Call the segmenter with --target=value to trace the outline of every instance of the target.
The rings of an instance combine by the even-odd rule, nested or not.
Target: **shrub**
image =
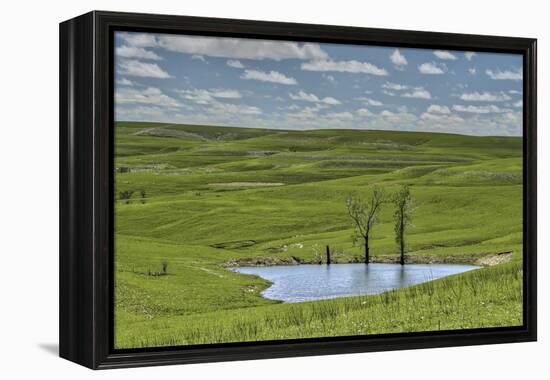
[[[119,199],[127,201],[124,203],[128,204],[130,203],[130,199],[132,196],[134,192],[135,191],[123,191],[119,192]]]

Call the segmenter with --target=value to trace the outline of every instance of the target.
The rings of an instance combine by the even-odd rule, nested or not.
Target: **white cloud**
[[[210,94],[214,97],[218,98],[237,99],[242,97],[242,96],[239,91],[235,90],[227,89],[212,89],[214,90],[210,90]]]
[[[324,73],[321,75],[329,81],[333,83],[337,83],[336,78],[335,80],[334,76],[325,74]]]
[[[455,55],[446,50],[434,50],[433,53],[437,58],[444,60],[456,60],[457,58]]]
[[[337,105],[342,103],[338,100],[332,97],[324,97],[322,100],[323,103],[331,105]]]
[[[404,105],[397,107],[397,110],[402,113],[404,113],[408,112],[408,107]]]
[[[383,110],[379,115],[386,121],[397,125],[398,126],[406,124],[407,125],[411,124],[417,121],[418,118],[412,113],[405,112],[399,111],[401,112],[392,112],[388,110]]]
[[[477,70],[476,69],[475,67],[472,67],[468,69],[469,74],[472,75],[476,75]]]
[[[328,54],[322,50],[319,44],[311,43],[305,43],[301,44],[293,42],[250,39],[216,37],[165,35],[158,35],[156,38],[157,45],[167,50],[181,53],[202,55],[206,56],[215,57],[237,59],[253,59],[258,60],[269,59],[277,61],[287,59],[315,60],[328,58]]]
[[[235,104],[218,102],[214,102],[212,105],[207,108],[207,112],[214,114],[217,114],[221,116],[227,116],[228,114],[235,115],[257,115],[262,114],[262,110],[258,107],[239,104]]]
[[[450,114],[451,112],[448,106],[431,104],[427,109],[427,113],[434,114]]]
[[[363,117],[368,117],[373,115],[372,111],[371,113],[367,108],[360,108],[355,111],[358,116]]]
[[[517,95],[522,94],[522,91],[513,90],[509,90],[508,93],[510,94]]]
[[[176,108],[182,106],[177,100],[166,95],[158,88],[151,87],[141,90],[136,89],[134,88],[124,87],[115,91],[115,98],[116,104],[142,104],[152,106],[157,106],[171,108]]]
[[[409,86],[395,83],[387,82],[381,85],[383,86],[380,87],[390,90],[399,91],[406,90],[410,88]]]
[[[404,93],[400,96],[410,98],[427,99],[431,99],[431,95],[429,91],[426,90],[421,87],[416,87],[413,91]]]
[[[507,101],[511,99],[511,97],[502,92],[500,93],[491,93],[486,91],[482,93],[478,92],[468,93],[464,93],[459,96],[460,99],[466,101],[492,102],[496,102]]]
[[[387,89],[382,92],[389,96],[394,96],[399,95],[403,97],[411,98],[426,99],[431,99],[431,95],[429,91],[428,91],[422,87],[413,87],[406,85],[396,83],[386,82],[380,87]],[[400,94],[396,94],[394,91],[398,92]],[[407,90],[411,91],[403,92]]]
[[[502,114],[499,120],[502,123],[509,123],[514,124],[520,127],[522,123],[522,112],[507,112],[503,114]]]
[[[243,96],[239,91],[231,89],[194,89],[190,90],[179,90],[177,91],[183,99],[189,100],[197,104],[202,106],[200,116],[196,116],[200,119],[190,119],[198,123],[209,123],[235,124],[240,117],[256,116],[263,113],[259,107],[242,104],[227,103],[223,100],[232,99],[230,100],[239,99]]]
[[[257,80],[259,81],[276,83],[286,85],[296,85],[297,81],[294,78],[285,76],[285,75],[276,71],[265,72],[257,70],[247,70],[241,76],[242,79],[251,80]]]
[[[317,61],[306,62],[301,65],[302,70],[313,71],[319,71],[323,72],[330,71],[356,73],[362,73],[379,76],[387,76],[388,72],[384,69],[367,62],[361,62],[354,60],[344,61],[322,60],[315,60]]]
[[[383,110],[380,114],[381,116],[388,117],[394,116],[394,113],[388,110]]]
[[[192,60],[199,60],[203,62],[208,63],[207,61],[204,57],[204,56],[196,54],[193,54],[191,57]]]
[[[418,69],[420,73],[430,75],[437,75],[444,74],[447,70],[447,69],[446,65],[442,64],[438,64],[434,62],[427,62],[418,66]]]
[[[471,52],[469,51],[464,53],[465,56],[468,61],[471,61],[472,59],[476,54],[475,52]]]
[[[133,86],[134,84],[135,83],[126,78],[121,78],[116,80],[116,84],[122,86]]]
[[[417,125],[421,130],[430,130],[453,133],[488,136],[489,135],[497,135],[501,136],[512,135],[521,135],[521,117],[517,117],[520,113],[513,113],[507,112],[496,114],[479,114],[475,113],[458,115],[454,114],[446,115],[422,114]]]
[[[469,106],[459,105],[452,105],[452,109],[459,112],[474,113],[479,114],[498,113],[502,113],[509,112],[512,110],[501,108],[495,105],[479,106],[467,105]]]
[[[496,71],[491,70],[487,69],[486,73],[491,79],[496,80],[522,80],[523,76],[521,70],[517,69],[519,70],[514,71],[508,70],[502,71],[497,69]]]
[[[370,106],[382,106],[383,104],[383,103],[377,100],[371,98],[365,97],[359,97],[355,99],[362,102],[363,102]]]
[[[233,68],[243,69],[244,67],[244,65],[238,60],[227,60],[226,65]]]
[[[312,102],[319,102],[320,100],[316,95],[309,93],[303,92],[305,91],[300,90],[298,94],[294,94],[290,93],[289,97],[294,100],[298,100]]]
[[[318,112],[322,107],[318,104],[313,107],[305,107],[299,111],[294,113],[288,113],[284,116],[291,119],[306,120],[310,121],[319,119],[319,115]]]
[[[128,58],[148,59],[155,60],[162,60],[162,58],[152,51],[147,50],[143,48],[131,46],[127,46],[123,45],[115,49],[115,54],[117,57]]]
[[[338,100],[332,97],[328,97],[320,98],[314,94],[312,93],[307,93],[302,90],[301,90],[296,94],[289,93],[289,97],[294,100],[304,101],[318,103],[323,103],[331,105],[337,105],[342,103]]]
[[[159,47],[167,50],[181,53],[233,59],[253,59],[257,60],[270,59],[278,61],[285,59],[316,60],[328,58],[328,54],[322,50],[319,44],[313,43],[304,43],[238,38],[215,37],[180,35],[174,35],[143,33],[121,33],[121,37],[128,45],[138,47]]]
[[[115,116],[117,120],[148,120],[163,121],[163,117],[167,114],[165,108],[161,108],[156,106],[135,106],[130,108],[124,107],[117,107],[115,110]]]
[[[238,99],[242,97],[239,91],[230,89],[212,89],[208,90],[204,89],[195,89],[191,90],[176,90],[184,99],[192,101],[198,104],[209,104],[216,100],[214,98],[227,99]]]
[[[523,101],[521,100],[518,101],[513,104],[514,107],[519,108],[523,107]]]
[[[390,59],[393,64],[397,69],[401,70],[405,69],[403,68],[408,65],[408,62],[406,58],[400,53],[398,49],[395,49],[393,53],[390,55]]]
[[[421,114],[420,119],[424,121],[443,123],[443,125],[448,125],[452,123],[464,123],[465,120],[461,117],[457,115],[451,114],[437,114],[425,112]]]
[[[143,47],[141,48],[150,47],[154,47],[158,45],[157,40],[154,34],[146,33],[123,33],[119,35],[125,40],[128,45],[136,47]]]
[[[171,76],[166,72],[160,68],[157,64],[153,63],[145,63],[140,61],[134,60],[123,60],[118,64],[119,68],[119,73],[123,75],[143,77],[160,78],[170,78]]]
[[[354,119],[354,117],[352,113],[348,112],[337,112],[333,113],[328,113],[325,115],[324,116],[329,119],[332,119],[340,121],[349,121]]]

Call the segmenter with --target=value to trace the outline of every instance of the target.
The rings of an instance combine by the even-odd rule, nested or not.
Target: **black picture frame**
[[[60,356],[90,368],[96,369],[332,354],[535,341],[537,336],[536,207],[536,116],[536,39],[394,30],[226,19],[94,11],[60,23],[60,256]],[[113,75],[113,34],[115,30],[160,32],[271,39],[458,50],[517,53],[523,55],[523,115],[524,183],[523,192],[524,248],[524,326],[514,327],[311,339],[126,350],[113,350]]]

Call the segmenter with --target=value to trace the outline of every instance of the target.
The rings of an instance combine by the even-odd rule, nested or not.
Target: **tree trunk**
[[[404,224],[403,217],[401,217],[400,226],[400,264],[403,265],[404,265],[405,262],[404,257]]]
[[[365,264],[368,265],[369,261],[369,240],[367,235],[365,238]]]
[[[330,249],[328,245],[326,247],[326,255],[327,265],[330,265],[331,263],[330,253]]]

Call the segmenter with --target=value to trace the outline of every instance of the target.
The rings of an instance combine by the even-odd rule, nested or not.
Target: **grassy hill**
[[[432,133],[353,130],[294,131],[134,122],[117,122],[115,130],[115,170],[116,318],[115,344],[118,348],[317,336],[322,336],[328,324],[333,335],[461,328],[521,324],[522,164],[522,139],[511,137],[480,137]],[[346,212],[346,197],[351,193],[365,194],[374,185],[382,186],[389,195],[403,184],[409,184],[417,206],[407,243],[408,262],[450,262],[505,263],[464,274],[383,295],[286,305],[262,298],[258,293],[270,285],[263,279],[231,272],[223,267],[253,261],[263,263],[314,262],[325,245],[331,245],[335,262],[361,262],[362,247],[352,245],[353,226]],[[384,204],[371,241],[371,254],[374,261],[387,261],[398,254],[394,238],[391,204]],[[416,322],[410,308],[461,292],[460,302],[445,307],[432,305],[428,313]],[[168,275],[157,275],[165,262]],[[361,328],[353,329],[354,324],[362,323]]]

